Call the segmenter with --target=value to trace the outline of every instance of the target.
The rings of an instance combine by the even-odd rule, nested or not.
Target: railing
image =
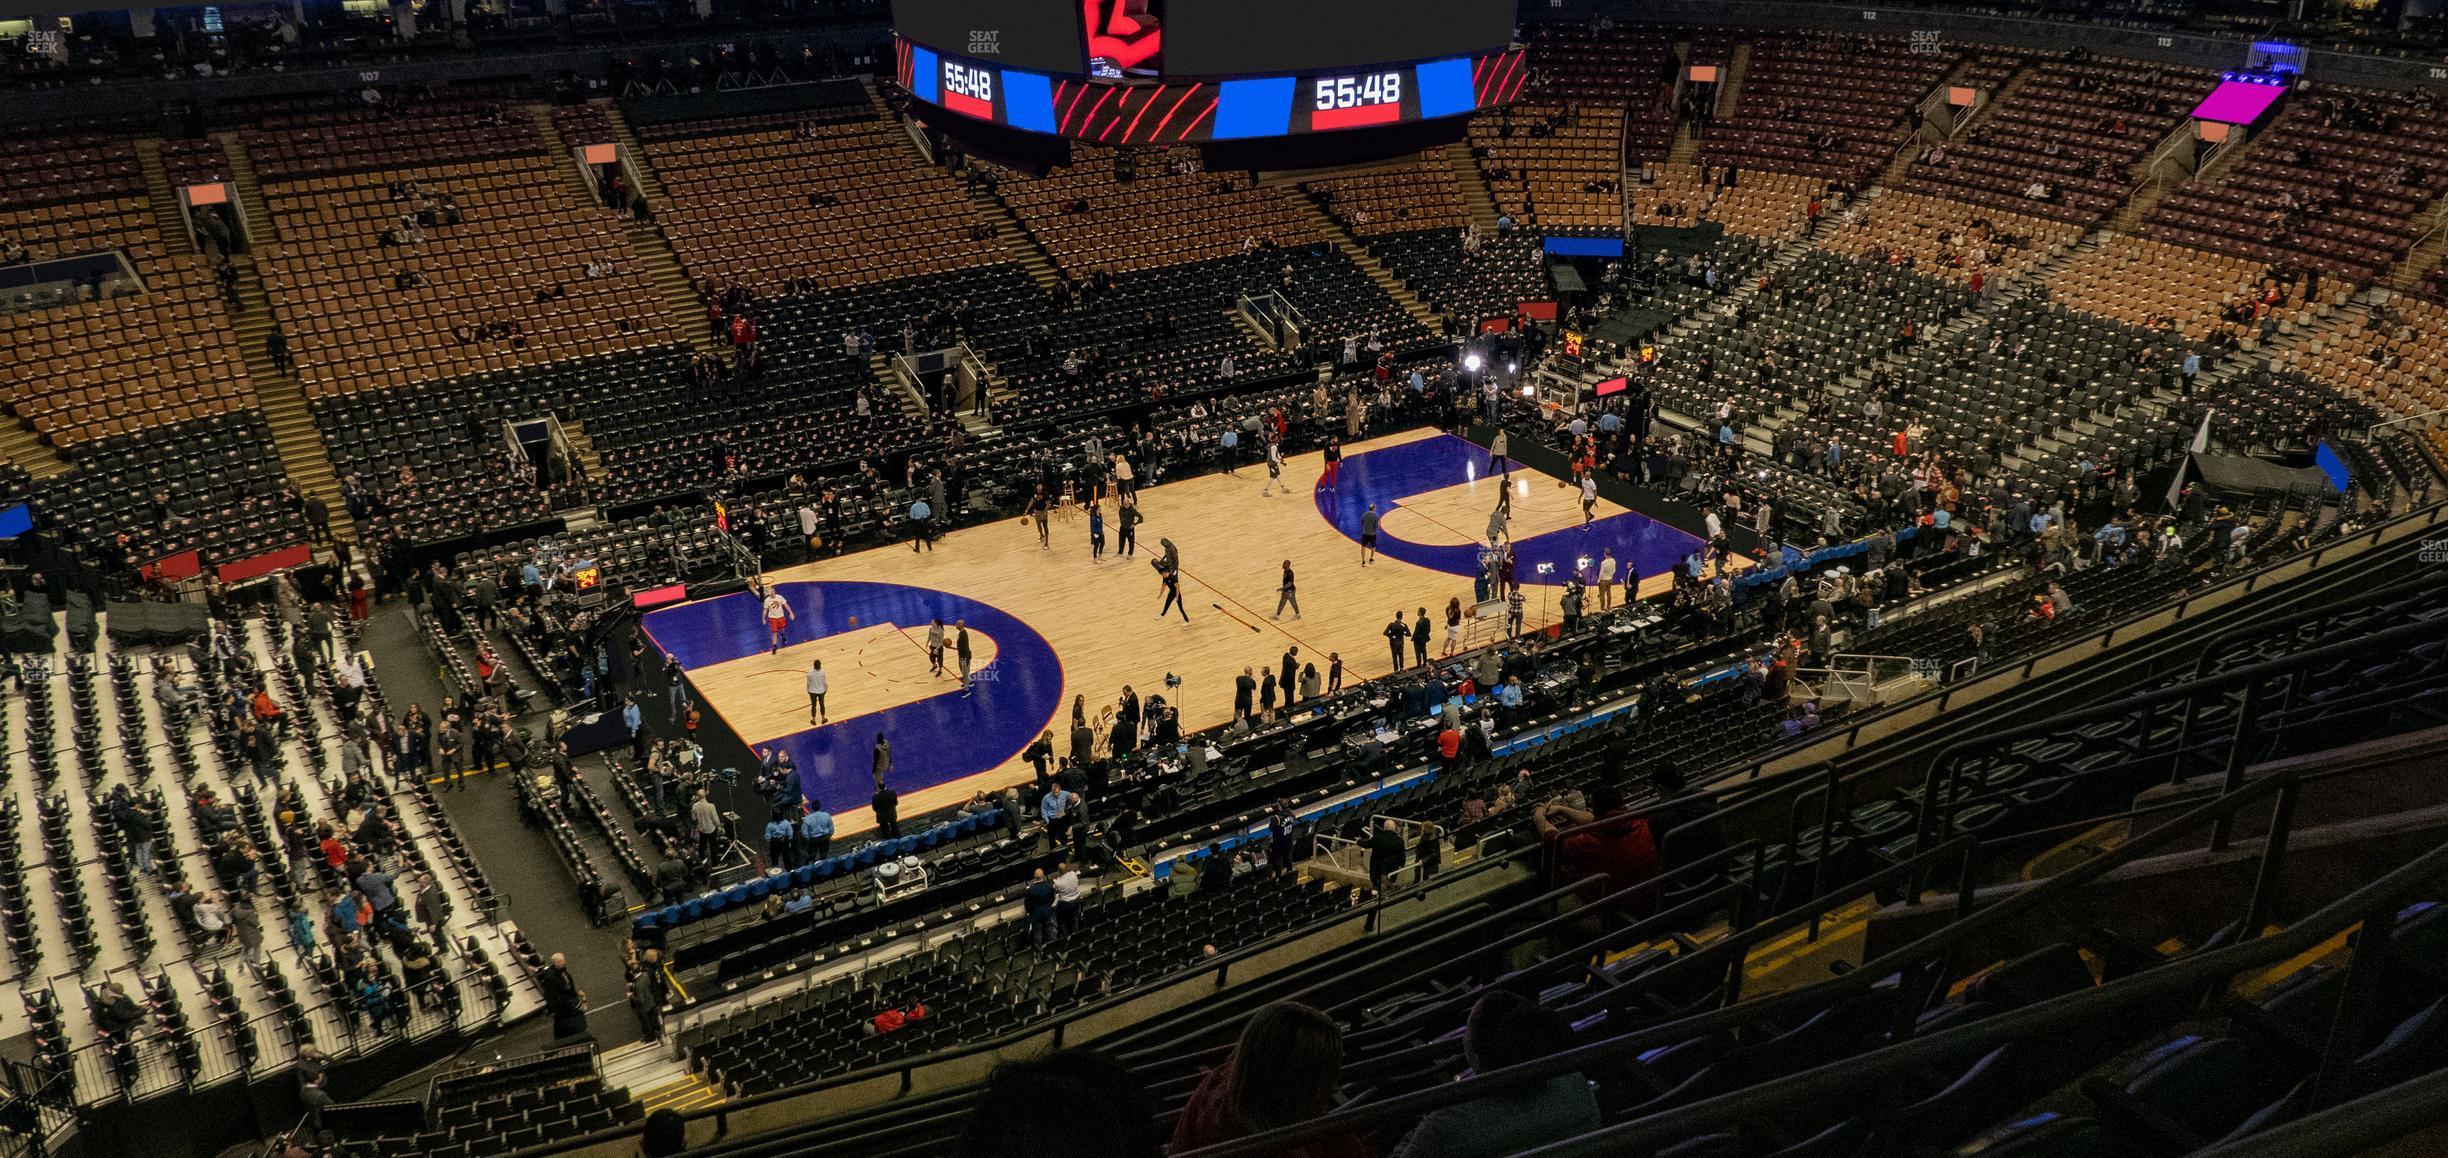
[[[182,1073],[175,1058],[175,1038],[148,1009],[144,1030],[125,1043],[95,1040],[70,1052],[70,1070],[76,1104],[90,1106],[145,1100],[178,1090],[209,1087],[279,1071],[294,1062],[296,1048],[318,1042],[293,1038],[290,1012],[281,1009],[248,1018],[243,1027],[257,1041],[258,1061],[243,1067],[227,1021],[213,1018],[207,1005],[181,1005],[188,1032],[200,1054],[195,1074]],[[505,1010],[495,1002],[481,970],[468,969],[447,978],[460,992],[459,1014],[421,1008],[414,993],[401,993],[409,1011],[406,1030],[373,1031],[360,1016],[342,1008],[346,998],[327,995],[313,1004],[302,1003],[297,1015],[310,1034],[320,1020],[337,1023],[345,1035],[342,1042],[323,1041],[327,1051],[342,1059],[369,1056],[396,1044],[422,1042],[452,1032],[478,1032],[497,1025]],[[123,1043],[134,1050],[134,1081],[123,1081],[115,1054]],[[321,983],[307,973],[291,980],[292,992]],[[60,999],[64,1011],[67,1001],[83,999],[79,994]],[[145,992],[140,985],[131,987],[131,997]],[[436,969],[447,968],[437,957]]]
[[[2181,122],[2165,136],[2144,161],[2143,184],[2147,187],[2157,187],[2165,182],[2168,169],[2172,167],[2183,171],[2187,181],[2207,165],[2207,158],[2179,159],[2176,153],[2197,143],[2193,121],[2188,119]],[[2229,137],[2231,141],[2241,135],[2240,130],[2231,130]]]
[[[2401,540],[2448,518],[2448,503],[2434,505],[2278,559],[2206,589],[2189,590],[2155,606],[2137,610],[2115,623],[2014,662],[1986,664],[1982,672],[1877,713],[1867,714],[1822,731],[1818,736],[1750,759],[1741,779],[1767,783],[1770,766],[1795,762],[1798,757],[1822,751],[1851,752],[1861,745],[1864,729],[1875,724],[1892,731],[1896,714],[1924,707],[1932,717],[2033,679],[2044,670],[2064,666],[2082,652],[2104,650],[2138,625],[2167,616],[2180,623],[2205,604],[2219,606],[2253,592],[2271,575],[2299,565],[2315,571],[2341,555],[2359,556],[2365,548]]]
[[[2312,1106],[2325,1106],[2341,1097],[2375,1011],[2375,998],[2394,948],[2389,941],[2401,907],[2448,879],[2448,845],[2444,845],[2270,936],[2174,962],[2074,994],[1981,1018],[1967,1025],[1870,1054],[1761,1083],[1533,1151],[1544,1158],[1641,1153],[1735,1122],[1771,1115],[1797,1097],[1827,1099],[1871,1092],[1913,1074],[1951,1070],[2010,1042],[2060,1039],[2080,1028],[2123,1017],[2153,1024],[2173,1008],[2188,1007],[2204,991],[2318,948],[2340,933],[2359,928],[2343,978],[2344,991],[2309,1090]],[[2265,1134],[2239,1147],[2221,1148],[2210,1153],[2284,1154],[2299,1158],[2307,1151],[2272,1146],[2271,1136]],[[2435,1093],[2399,1102],[2400,1113],[2448,1103]],[[1247,1151],[1214,1148],[1193,1152],[1206,1158]],[[2288,1137],[2307,1137],[2300,1124]]]
[[[2348,1158],[2370,1152],[2375,1153],[2448,1120],[2448,1070],[2439,1070],[2385,1090],[2198,1152],[2196,1158]]]
[[[1839,654],[1831,658],[1827,668],[1796,669],[1794,676],[1806,684],[1821,684],[1824,697],[1829,688],[1842,693],[1841,699],[1850,702],[1876,703],[1876,688],[1883,682],[1914,674],[1920,670],[1923,661],[1901,656]]]
[[[2121,868],[2228,820],[2250,805],[2272,803],[2272,819],[2251,884],[2254,907],[2278,886],[2298,788],[2313,766],[2300,763],[2274,770],[2068,870],[1983,908],[1973,909],[1967,891],[1948,924],[1826,982],[1643,1027],[1534,1061],[1480,1074],[1463,1083],[1438,1086],[1190,1153],[1197,1158],[1236,1158],[1273,1153],[1321,1138],[1408,1124],[1433,1111],[1632,1059],[1647,1050],[1726,1030],[1818,1012],[1843,999],[1864,997],[1893,978],[1905,979],[1908,993],[1926,996],[1944,992],[1955,953],[1978,936],[2018,927],[2034,912],[2082,890]],[[2203,962],[2242,963],[2221,976],[2282,961],[2303,953],[2357,920],[2365,921],[2448,871],[2448,845],[2270,938],[2184,960],[2099,989],[1990,1018],[1924,1039],[1916,1051],[1891,1049],[1626,1124],[1602,1133],[1610,1148],[1588,1150],[1580,1139],[1552,1153],[1645,1153],[1657,1146],[1669,1123],[1679,1139],[1703,1131],[1729,1103],[1760,1106],[1770,1097],[1809,1087],[1825,1095],[1831,1072],[1845,1081],[1894,1079],[1898,1056],[1908,1056],[1913,1066],[1932,1066],[1931,1053],[1956,1054],[1970,1037],[1988,1041],[2033,1034],[2034,1009],[2061,1018],[2069,1008],[2090,1016],[2103,995],[2145,987],[2148,1001],[2166,1001],[2176,992],[2197,991],[2210,979]],[[1919,1005],[1910,999],[1898,1004],[1891,1035],[1911,1043]],[[1694,967],[1712,953],[1741,957],[1728,946],[1748,947],[1748,940],[1731,939],[1656,970]],[[1949,850],[1935,849],[1878,875],[1917,876],[1921,861]],[[1960,836],[1947,849],[1971,842]]]
[[[2182,725],[2168,749],[2138,753],[2133,762],[2086,770],[2083,774],[2132,773],[2158,761],[2166,764],[2165,782],[2174,784],[2199,771],[2219,771],[2230,791],[2240,787],[2245,769],[2266,742],[2283,732],[2305,690],[2305,677],[2333,661],[2359,659],[2376,651],[2448,639],[2448,622],[2420,622],[2294,654],[2025,726],[1960,740],[1943,749],[1931,760],[1919,794],[1923,805],[1915,832],[1922,846],[1947,829],[1964,802],[1961,777],[1974,757],[1992,754],[2023,738],[2064,736],[2094,722],[2137,722],[2144,737],[2163,706],[2179,709]],[[2214,708],[2227,707],[2231,689],[2243,693],[2225,735],[2208,735],[2205,718]],[[2393,708],[2417,690],[2396,686],[2372,706]],[[2357,706],[2333,698],[2318,705],[2323,715],[2332,720]],[[2213,842],[2213,851],[2224,851],[2228,836],[2223,828]],[[2274,681],[2284,687],[2272,703],[2269,687]]]
[[[2429,410],[2374,424],[2365,428],[2361,441],[2368,443],[2376,441],[2383,433],[2402,426],[2417,426],[2426,430],[2436,428],[2448,419],[2448,408]]]
[[[1008,1050],[1042,1039],[1053,1050],[1065,1046],[1072,1025],[1144,999],[1172,987],[1211,975],[1218,990],[1229,984],[1232,967],[1359,920],[1368,930],[1383,930],[1381,916],[1387,910],[1408,901],[1421,900],[1436,891],[1509,866],[1526,865],[1535,848],[1523,848],[1458,866],[1455,870],[1398,890],[1389,890],[1370,903],[1348,909],[1323,923],[1292,930],[1159,977],[1126,993],[1111,995],[1018,1030],[931,1054],[895,1061],[718,1104],[684,1115],[690,1123],[713,1122],[713,1137],[694,1143],[700,1145],[729,1136],[731,1116],[888,1077],[896,1079],[903,1095],[913,1091],[918,1070]],[[632,1125],[517,1152],[524,1158],[570,1152],[635,1137],[643,1126]],[[1375,933],[1389,940],[1402,935],[1399,931]],[[1528,903],[1551,900],[1552,894]]]

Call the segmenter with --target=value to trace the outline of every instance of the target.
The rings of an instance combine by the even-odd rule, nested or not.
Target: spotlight
[[[1466,355],[1463,360],[1463,367],[1465,371],[1475,373],[1481,369],[1484,364],[1483,360],[1478,353],[1474,352]]]
[[[1512,362],[1508,362],[1506,366],[1506,374],[1514,374],[1518,372],[1517,363]]]
[[[1525,383],[1520,388],[1521,395],[1525,397],[1530,397],[1534,395],[1534,386]]]

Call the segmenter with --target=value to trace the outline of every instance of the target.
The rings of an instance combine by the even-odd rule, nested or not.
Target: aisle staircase
[[[1691,135],[1689,121],[1683,117],[1679,102],[1673,111],[1677,121],[1677,127],[1668,154],[1660,164],[1660,168],[1693,163],[1697,159],[1698,140]],[[1691,48],[1689,40],[1678,40],[1671,45],[1670,52],[1679,77],[1685,74],[1691,61]],[[1683,92],[1683,86],[1678,82],[1670,87],[1676,95]],[[1638,169],[1637,165],[1626,158],[1626,169]]]
[[[1052,258],[998,194],[969,183],[964,190],[982,218],[997,229],[997,241],[1027,272],[1040,288],[1050,294],[1054,292],[1060,276]]]
[[[727,357],[728,346],[714,331],[712,323],[659,221],[629,217],[623,222],[631,248],[656,285],[658,292],[697,352]],[[646,153],[614,101],[597,102],[606,117],[615,139],[627,157],[640,194],[652,212],[659,215],[668,204],[667,193],[647,161]]]
[[[602,199],[581,171],[569,145],[553,119],[551,105],[526,105],[526,111],[536,125],[539,138],[551,158],[555,169],[565,184],[584,204],[602,207]]]
[[[244,209],[249,229],[248,250],[233,256],[232,263],[238,274],[236,304],[226,307],[240,352],[287,477],[300,494],[319,499],[327,509],[333,537],[356,543],[362,541],[340,494],[336,471],[299,381],[274,369],[265,342],[277,323],[258,259],[265,246],[277,243],[277,230],[249,155],[236,133],[215,134],[229,160],[231,183]],[[290,335],[293,360],[297,352],[296,335]]]
[[[868,362],[871,376],[879,385],[882,391],[874,400],[874,404],[880,405],[887,399],[898,398],[903,412],[922,428],[928,423],[931,411],[922,393],[893,372],[889,357],[881,351],[869,353]]]
[[[0,423],[0,463],[13,465],[37,480],[57,477],[70,469],[70,465],[34,433],[13,416]]]
[[[590,483],[604,478],[600,454],[578,419],[562,416],[560,424],[572,454],[578,459],[581,471]]]
[[[1915,122],[1913,132],[1873,182],[1878,185],[1900,190],[1923,146],[1917,111],[1909,115]],[[1994,96],[1980,107],[1962,129],[1948,132],[1943,139],[1951,140],[1984,119],[2019,87],[2025,77],[2031,74],[2027,64],[2013,74]],[[1936,90],[1943,92],[1961,83],[1977,64],[1976,56],[1965,55],[1937,83]]]
[[[1719,91],[1715,109],[1715,117],[1719,122],[1732,117],[1739,108],[1740,91],[1746,74],[1752,47],[1747,40],[1735,44],[1726,72],[1724,82]]]
[[[1484,174],[1466,140],[1447,149],[1447,156],[1454,170],[1457,184],[1465,209],[1471,220],[1483,234],[1492,236],[1496,228],[1499,212]]]
[[[234,309],[231,315],[238,342],[265,421],[273,435],[285,474],[300,494],[318,498],[328,510],[333,536],[354,543],[361,541],[340,494],[336,471],[298,379],[276,372],[266,349],[266,339],[276,322],[254,255],[242,253],[233,262],[239,272],[238,297],[243,308]]]
[[[2429,230],[2405,257],[2380,277],[2377,284],[2394,291],[2407,292],[2418,289],[2429,272],[2448,260],[2448,198],[2440,198],[2427,211],[2432,218]]]
[[[1329,214],[1306,192],[1295,190],[1287,194],[1297,211],[1317,230],[1342,252],[1410,315],[1433,333],[1444,333],[1444,321],[1346,229]]]
[[[248,233],[247,243],[252,246],[279,239],[277,226],[268,207],[261,184],[238,134],[234,132],[213,133],[213,139],[221,145],[228,160],[231,186],[243,211]]]
[[[2131,235],[2138,234],[2151,211],[2168,196],[2183,188],[2211,184],[2257,146],[2260,137],[2255,136],[2225,149],[2206,166],[2187,177],[2153,180],[2145,167],[2150,163],[2150,154],[2137,164],[2137,176],[2142,181],[2133,195],[2110,221],[2109,228],[2114,232]]]
[[[161,140],[154,138],[140,138],[130,143],[138,159],[148,196],[168,252],[175,254],[197,254],[201,252],[186,221],[186,215],[161,158]]]

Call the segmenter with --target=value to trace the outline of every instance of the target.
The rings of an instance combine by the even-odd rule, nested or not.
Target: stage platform
[[[1142,699],[1161,694],[1178,707],[1185,734],[1229,721],[1235,675],[1278,666],[1287,647],[1325,674],[1329,652],[1342,655],[1347,683],[1386,674],[1392,663],[1382,630],[1392,615],[1429,608],[1441,651],[1443,607],[1454,597],[1470,604],[1477,551],[1496,499],[1487,450],[1459,437],[1421,430],[1348,447],[1336,491],[1317,489],[1322,460],[1316,452],[1288,458],[1284,477],[1295,489],[1263,498],[1264,465],[1166,484],[1140,493],[1141,525],[1136,556],[1115,555],[1110,509],[1106,558],[1092,561],[1084,512],[1055,515],[1050,549],[1041,549],[1031,523],[1014,518],[952,532],[917,554],[901,543],[768,573],[796,613],[787,645],[770,655],[757,601],[745,592],[654,611],[644,621],[652,641],[678,660],[708,711],[708,725],[728,728],[750,749],[776,744],[792,752],[808,794],[835,810],[841,833],[869,828],[870,750],[879,731],[890,737],[902,814],[913,815],[1029,778],[1019,753],[1046,729],[1067,754],[1072,700],[1080,698],[1091,721],[1129,685]],[[1594,522],[1583,527],[1577,492],[1554,477],[1515,467],[1511,527],[1525,587],[1560,584],[1575,558],[1608,549],[1652,593],[1669,584],[1664,572],[1701,545],[1696,535],[1602,499]],[[928,670],[923,642],[932,619],[968,625],[977,677],[970,692]],[[1163,593],[1151,562],[1167,537],[1179,548],[1190,621],[1156,615]],[[828,724],[810,726],[803,678],[816,659],[829,674]],[[1303,617],[1272,618],[1283,560],[1295,567]],[[1380,561],[1362,567],[1356,538],[1370,502],[1381,511]],[[1536,631],[1557,614],[1553,593],[1532,590],[1526,626]],[[1183,682],[1169,695],[1167,672]]]

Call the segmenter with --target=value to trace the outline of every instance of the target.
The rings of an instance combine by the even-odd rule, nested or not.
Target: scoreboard
[[[1514,101],[1529,78],[1524,54],[1516,49],[1412,63],[1209,80],[1121,80],[1051,74],[938,51],[903,39],[897,45],[897,74],[902,87],[918,99],[970,118],[1016,129],[1103,144],[1161,144],[1273,137],[1410,123],[1464,115]]]
[[[1512,46],[1516,0],[954,0],[893,0],[897,71],[902,87],[919,99],[964,117],[1017,130],[1103,144],[1158,144],[1274,138],[1458,117],[1515,100],[1529,79],[1522,52]]]

